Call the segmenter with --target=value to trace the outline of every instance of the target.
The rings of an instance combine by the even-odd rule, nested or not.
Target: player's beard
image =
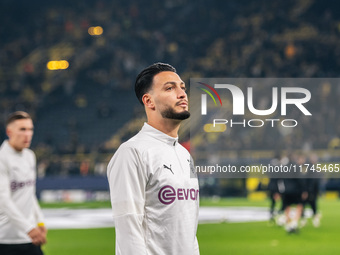
[[[190,112],[188,111],[178,112],[180,113],[175,112],[173,108],[170,107],[161,112],[162,117],[164,118],[178,120],[184,120],[190,117]]]

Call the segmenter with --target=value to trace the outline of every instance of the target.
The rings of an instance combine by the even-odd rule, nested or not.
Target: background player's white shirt
[[[135,136],[120,146],[108,165],[108,176],[113,214],[115,223],[116,239],[116,254],[133,255],[141,254],[174,255],[185,255],[200,254],[196,237],[199,204],[198,183],[192,160],[188,151],[178,143],[178,138],[173,138],[159,131],[145,123],[141,131]]]
[[[7,140],[1,145],[0,152],[0,243],[6,244],[29,243],[32,241],[27,234],[30,230],[37,226],[37,223],[43,221],[43,216],[35,195],[36,173],[36,159],[32,150],[24,149],[20,152],[18,152],[10,146]]]

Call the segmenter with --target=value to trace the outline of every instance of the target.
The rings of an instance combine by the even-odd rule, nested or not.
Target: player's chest
[[[16,182],[21,183],[19,182],[34,180],[35,178],[35,167],[34,163],[22,157],[16,157],[11,160],[10,160],[8,164],[9,168],[9,178],[11,182]]]
[[[174,208],[177,208],[182,206],[186,207],[195,206],[199,196],[197,176],[194,173],[194,167],[189,153],[184,153],[182,154],[174,150],[160,153],[148,164],[150,174],[148,184],[146,188],[146,207],[151,211],[156,208],[155,214],[165,212],[162,210],[178,210]]]
[[[195,174],[194,167],[190,154],[186,153],[181,153],[180,151],[173,149],[174,150],[160,151],[149,161],[148,166],[149,178],[148,186],[151,188],[153,187],[157,189],[157,188],[169,185],[175,188],[181,188],[192,187],[196,188],[197,178]]]

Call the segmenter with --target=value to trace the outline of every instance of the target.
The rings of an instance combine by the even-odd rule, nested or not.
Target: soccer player
[[[317,201],[319,194],[320,186],[320,182],[322,177],[322,173],[318,173],[308,172],[305,181],[308,194],[308,195],[307,199],[303,201],[303,207],[301,225],[305,226],[307,222],[304,212],[305,207],[309,204],[311,208],[313,213],[313,217],[312,222],[315,228],[320,226],[321,215],[318,211]],[[318,157],[315,153],[310,156],[310,162],[308,162],[312,165],[316,165],[318,162]]]
[[[285,228],[288,233],[293,233],[298,231],[298,224],[301,217],[302,212],[303,208],[303,200],[307,198],[307,193],[305,189],[304,180],[300,178],[286,178],[288,179],[284,179],[285,191],[283,195],[283,206],[287,220]],[[294,205],[296,205],[296,210],[294,218],[291,218],[290,212],[290,208]]]
[[[199,250],[196,235],[198,220],[199,196],[197,176],[194,169],[193,162],[189,153],[183,146],[178,143],[178,131],[181,121],[188,118],[190,114],[188,110],[188,101],[185,84],[176,72],[175,68],[167,64],[156,63],[143,70],[137,77],[135,84],[135,92],[138,99],[145,109],[147,117],[147,121],[139,133],[120,146],[112,158],[108,166],[108,178],[110,186],[111,201],[116,233],[116,254],[132,255],[143,254],[165,255],[191,254],[199,254]]]
[[[33,123],[29,114],[20,111],[10,115],[6,124],[6,132],[9,139],[4,141],[0,149],[0,254],[27,255],[39,255],[43,254],[40,247],[42,244],[46,243],[46,235],[47,231],[43,223],[43,216],[35,195],[36,171],[36,160],[34,152],[29,149],[33,134]]]
[[[267,189],[268,189],[269,193],[269,197],[271,201],[270,208],[270,223],[275,222],[275,208],[277,201],[281,200],[281,196],[279,188],[279,182],[282,180],[277,178],[272,178],[275,176],[268,176],[270,177]],[[280,160],[281,157],[279,153],[276,153],[275,157],[271,160],[270,164],[273,166],[277,166],[281,163]],[[282,207],[281,209],[278,213],[280,214],[282,211]]]
[[[275,178],[270,178],[268,186],[269,195],[270,201],[271,199],[270,212],[270,222],[275,222],[275,206],[277,201],[281,198],[278,187],[278,183],[279,179]],[[280,214],[280,211],[279,212]]]
[[[320,183],[320,179],[314,178],[309,178],[305,180],[308,194],[308,196],[303,202],[302,221],[302,226],[306,225],[307,221],[305,217],[304,210],[307,205],[310,205],[311,208],[313,213],[313,218],[312,222],[314,226],[315,227],[319,227],[320,225],[321,214],[318,213],[317,209],[317,202],[319,190]]]
[[[288,233],[295,233],[299,231],[298,226],[299,228],[299,222],[302,214],[303,206],[303,202],[307,197],[308,195],[306,187],[306,183],[301,173],[292,173],[292,177],[296,178],[287,178],[283,180],[284,184],[283,203],[283,207],[285,212],[286,218],[286,224],[285,228]],[[303,165],[305,162],[305,156],[298,156],[294,161],[299,165]],[[294,218],[291,218],[290,209],[293,205],[296,205],[296,209]]]

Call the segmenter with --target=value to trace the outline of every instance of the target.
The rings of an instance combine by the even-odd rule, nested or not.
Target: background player
[[[30,115],[25,112],[15,112],[9,116],[6,125],[6,132],[9,139],[4,141],[0,149],[0,254],[17,254],[34,255],[43,254],[39,246],[46,243],[46,235],[47,231],[43,223],[43,216],[35,195],[36,171],[36,160],[34,152],[29,149],[33,134],[33,123]]]
[[[268,187],[267,187],[269,195],[270,201],[270,223],[274,223],[276,214],[281,214],[282,212],[282,205],[278,213],[275,212],[275,208],[276,204],[281,198],[281,196],[279,188],[279,182],[283,180],[277,178],[273,178],[275,177],[270,175],[268,176],[272,178],[269,179]],[[281,158],[280,153],[276,153],[275,157],[271,160],[270,164],[273,166],[277,166],[281,164],[280,160]]]
[[[318,211],[318,207],[317,202],[319,194],[320,188],[320,184],[322,177],[322,173],[320,173],[308,172],[305,181],[306,188],[308,195],[308,196],[303,202],[303,209],[302,213],[301,226],[305,226],[307,222],[307,218],[305,216],[305,210],[304,210],[307,205],[310,205],[313,214],[312,218],[312,222],[314,227],[319,227],[320,225],[321,215]],[[312,154],[310,157],[310,165],[316,165],[318,162],[318,158],[316,154]]]
[[[293,233],[298,231],[299,223],[302,214],[303,206],[303,201],[307,198],[308,194],[306,188],[305,180],[300,173],[296,173],[291,175],[296,178],[286,178],[283,180],[284,184],[284,191],[282,196],[283,208],[285,213],[286,219],[286,223],[285,228],[288,233]],[[299,165],[303,165],[305,162],[305,158],[302,156],[297,156],[297,159],[293,158],[293,162]],[[290,209],[294,205],[296,205],[295,215],[292,217]]]

